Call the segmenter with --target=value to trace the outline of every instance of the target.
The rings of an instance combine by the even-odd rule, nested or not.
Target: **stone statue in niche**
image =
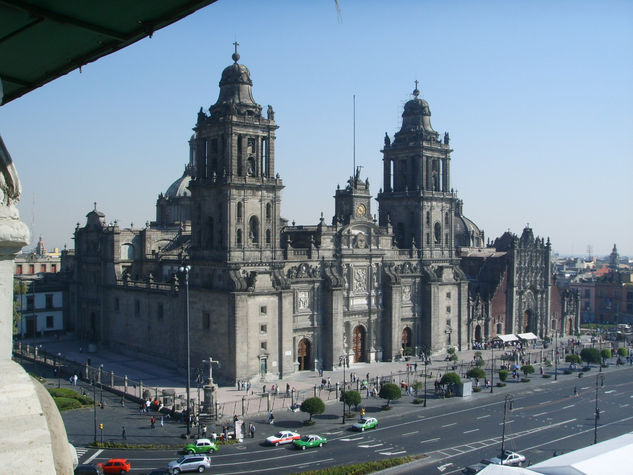
[[[407,285],[402,287],[402,300],[403,302],[412,300],[411,299],[411,287]]]
[[[356,237],[356,248],[363,249],[367,246],[366,238],[364,233],[358,233]]]

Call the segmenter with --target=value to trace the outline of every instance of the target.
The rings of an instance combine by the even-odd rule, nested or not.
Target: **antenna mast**
[[[355,93],[353,96],[353,170],[352,177],[354,177],[356,173],[356,168],[355,143]]]

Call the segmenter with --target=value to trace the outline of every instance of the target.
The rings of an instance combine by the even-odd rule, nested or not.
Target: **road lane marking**
[[[615,392],[615,390],[607,390],[609,391],[604,391],[604,394],[609,394]]]
[[[538,404],[542,404],[540,405],[545,404],[552,402],[551,400],[546,400],[548,401],[543,401]]]
[[[463,434],[466,434],[478,431],[480,429],[471,429],[473,430],[464,431]]]
[[[514,422],[514,420],[508,420],[510,421],[505,421],[505,424],[508,424]],[[504,425],[504,422],[500,422],[502,423],[497,424],[501,426],[502,425]]]
[[[372,448],[382,446],[385,444],[383,443],[377,443],[379,444],[367,445],[358,445],[359,448]]]
[[[406,436],[416,434],[420,431],[412,431],[414,432],[404,433],[406,434],[401,434],[401,436]]]
[[[324,432],[325,435],[334,435],[339,434],[343,432],[341,429],[340,431],[328,432]]]
[[[362,437],[350,438],[342,438],[339,440],[347,442],[350,441],[355,441],[362,440],[365,438],[361,436]]]
[[[390,456],[402,454],[406,453],[406,451],[400,451],[396,452],[378,452],[382,455],[385,455]]]
[[[85,461],[84,464],[88,464],[94,460],[97,456],[103,452],[103,449],[99,449],[99,450]]]
[[[539,413],[532,416],[532,417],[536,417],[544,415],[548,413],[549,412],[541,412],[543,413]]]
[[[480,416],[476,418],[477,420],[482,419],[489,417],[490,417],[489,413],[488,415]]]
[[[570,404],[572,405],[568,405],[561,408],[562,409],[566,409],[571,408],[575,406],[575,404]]]
[[[440,426],[443,428],[452,426],[457,424],[457,422],[453,422],[455,423],[451,423],[444,425]]]
[[[420,444],[426,443],[433,442],[440,440],[440,438],[432,438],[434,439],[429,439],[421,441],[420,440]]]

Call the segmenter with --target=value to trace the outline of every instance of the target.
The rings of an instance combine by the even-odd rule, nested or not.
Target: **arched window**
[[[449,224],[449,215],[448,211],[445,215],[445,226],[448,226]]]
[[[268,203],[266,204],[266,208],[265,215],[267,220],[270,220],[272,215],[272,207],[270,203]]]
[[[272,230],[268,229],[266,231],[266,244],[269,245],[271,244],[271,231]]]
[[[426,214],[426,224],[429,225],[430,225],[430,212],[427,211]]]
[[[260,243],[259,242],[259,222],[257,218],[258,217],[252,216],[249,221],[249,241],[254,244]]]
[[[236,232],[236,245],[238,246],[242,246],[242,230],[240,229],[239,228]]]
[[[438,222],[436,222],[434,226],[434,232],[435,244],[441,244],[441,236],[442,232],[440,223]]]
[[[236,213],[237,217],[237,221],[240,222],[242,221],[243,211],[243,206],[241,202],[238,202],[237,205]]]

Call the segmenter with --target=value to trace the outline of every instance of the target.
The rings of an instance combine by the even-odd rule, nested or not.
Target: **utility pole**
[[[190,350],[190,324],[189,301],[189,274],[191,267],[187,265],[179,267],[179,271],[182,278],[183,276],[185,281],[186,305],[186,347],[187,359],[186,370],[187,374],[186,383],[186,433],[188,439],[190,436],[191,417],[190,406],[190,380],[191,373]]]
[[[494,345],[495,344],[491,343],[492,357],[491,372],[490,389],[490,393],[493,393],[493,389],[494,383],[493,384],[494,376]]]

